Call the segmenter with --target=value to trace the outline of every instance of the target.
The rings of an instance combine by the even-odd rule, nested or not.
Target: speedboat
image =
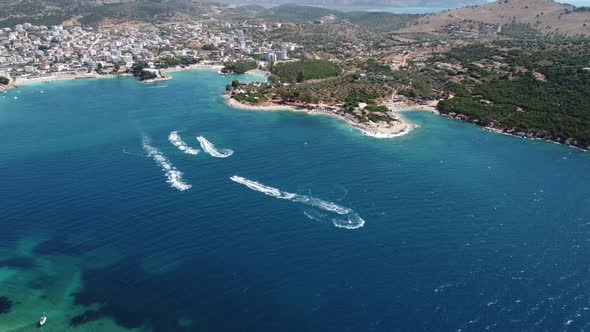
[[[45,313],[44,312],[40,319],[39,324],[39,326],[43,326],[46,323],[47,317]]]

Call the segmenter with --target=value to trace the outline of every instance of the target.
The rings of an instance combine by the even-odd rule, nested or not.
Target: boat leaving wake
[[[169,134],[168,138],[171,144],[175,146],[180,150],[187,154],[193,155],[197,155],[199,152],[199,150],[189,147],[179,136],[177,131],[174,131]]]
[[[189,184],[184,182],[182,178],[183,173],[177,170],[163,154],[160,150],[150,145],[150,138],[143,136],[143,147],[149,157],[152,157],[165,173],[167,179],[167,183],[172,187],[180,191],[184,191],[190,189],[192,186]]]
[[[279,189],[264,185],[258,182],[235,175],[229,178],[235,182],[239,183],[251,189],[279,199],[289,200],[295,202],[304,204],[310,206],[316,207],[325,211],[334,213],[344,217],[342,218],[333,218],[332,222],[337,228],[354,229],[363,227],[365,222],[355,211],[349,208],[340,206],[334,203],[321,200],[313,197],[286,192],[282,191]]]
[[[197,139],[199,142],[203,151],[209,154],[214,157],[219,158],[225,158],[229,157],[233,155],[234,151],[229,149],[216,149],[214,145],[205,138],[202,136],[198,136]]]

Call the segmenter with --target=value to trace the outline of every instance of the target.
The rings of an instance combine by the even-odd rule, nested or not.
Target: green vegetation
[[[154,79],[158,77],[154,72],[143,70],[148,68],[147,63],[143,62],[137,62],[132,65],[131,71],[134,77],[135,77],[140,81],[148,80],[150,79]]]
[[[8,78],[1,76],[0,77],[0,84],[2,85],[6,85],[10,83],[8,82],[10,82]]]
[[[475,68],[467,64],[469,76],[465,78],[458,84],[457,97],[439,102],[439,108],[442,113],[461,117],[484,126],[499,128],[511,133],[523,136],[547,139],[584,148],[590,148],[590,70],[586,69],[590,52],[586,44],[582,42],[580,44],[562,45],[543,44],[544,51],[525,43],[506,52],[486,50],[479,46],[469,46],[449,52],[449,57],[457,59],[456,54],[464,54],[466,59],[475,60],[484,64],[490,61],[487,57],[500,57],[505,66],[498,68],[494,72],[481,69],[475,72]]]
[[[523,39],[527,39],[538,38],[540,37],[540,33],[528,24],[512,23],[514,24],[504,25],[501,32],[503,36],[504,35],[512,38]]]
[[[345,20],[336,19],[328,21],[323,24],[315,24],[310,21],[299,22],[292,24],[286,24],[282,27],[278,29],[274,29],[263,34],[255,35],[255,38],[263,38],[271,42],[278,43],[291,42],[301,46],[306,53],[319,52],[328,53],[340,59],[346,59],[356,52],[357,52],[359,47],[368,50],[382,46],[393,45],[394,41],[384,33],[379,33],[362,27]],[[291,57],[296,57],[292,53]]]
[[[81,24],[88,25],[96,25],[105,19],[112,19],[122,21],[147,21],[152,22],[175,18],[180,12],[184,15],[197,16],[207,11],[211,6],[203,2],[150,0],[146,1],[124,1],[117,3],[106,3],[99,1],[62,0],[22,0],[18,1],[0,1],[0,27],[12,26],[26,22],[38,25],[50,25],[57,24],[74,17],[78,17]]]
[[[36,25],[45,25],[47,26],[59,24],[68,18],[67,16],[59,15],[48,15],[44,16],[27,18],[26,22]],[[23,19],[19,17],[17,18],[8,18],[0,20],[0,28],[5,27],[13,27],[18,24],[23,24]]]
[[[206,44],[202,46],[201,49],[207,51],[217,50],[217,48],[212,44]]]
[[[176,57],[172,58],[167,58],[159,59],[155,64],[156,68],[160,69],[163,68],[167,68],[179,66],[187,66],[198,63],[199,61],[198,59],[191,57]]]
[[[366,103],[371,105],[369,106],[375,107],[374,103],[374,99],[381,97],[378,93],[360,89],[358,90],[353,90],[346,96],[343,107],[343,110],[350,112],[354,111],[354,109],[358,108],[360,103]],[[381,108],[377,111],[381,112]],[[385,107],[385,113],[387,110]]]
[[[338,14],[338,16],[349,21],[350,22],[364,28],[378,32],[389,33],[405,26],[409,22],[422,16],[423,15],[409,14],[395,14],[384,12],[376,12],[356,11],[354,12],[349,12]]]
[[[224,67],[221,71],[224,73],[237,74],[242,74],[250,70],[257,69],[258,67],[256,62],[254,61],[240,61],[238,62],[228,62],[224,63]]]
[[[304,21],[315,20],[328,15],[334,15],[342,12],[337,11],[320,7],[285,4],[267,9],[258,15],[258,16],[270,19],[277,20],[300,21]]]
[[[302,60],[304,61],[289,62],[285,62],[274,65],[271,70],[272,74],[278,76],[281,82],[303,82],[304,80],[319,79],[337,76],[340,71],[339,66],[336,64],[326,60]]]
[[[400,28],[410,21],[422,16],[414,14],[396,14],[384,12],[374,12],[360,11],[344,12],[336,10],[313,6],[304,6],[298,5],[286,4],[267,9],[257,14],[259,17],[263,17],[267,19],[293,21],[297,22],[317,20],[326,16],[332,15],[336,18],[346,20],[351,23],[370,30],[387,33]]]

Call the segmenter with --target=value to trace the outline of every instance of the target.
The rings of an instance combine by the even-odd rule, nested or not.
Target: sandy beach
[[[115,75],[111,74],[99,74],[95,72],[81,74],[61,73],[60,72],[49,75],[30,78],[15,77],[8,85],[0,85],[0,92],[4,92],[17,87],[29,84],[40,83],[44,83],[56,81],[79,79],[104,79],[122,77],[131,77],[132,75],[127,73]],[[201,70],[219,70],[224,67],[222,65],[206,64],[197,64],[184,67],[179,66],[159,70],[163,74],[182,71]],[[173,79],[166,75],[165,77],[145,81],[140,83],[148,84]]]
[[[30,84],[41,83],[47,83],[57,81],[71,80],[78,79],[107,79],[119,77],[132,76],[129,74],[116,75],[108,74],[99,74],[92,72],[94,73],[82,74],[61,74],[57,73],[49,76],[34,77],[32,78],[26,77],[28,78],[17,77],[16,79],[12,79],[8,85],[0,86],[0,92],[5,92],[11,89]]]
[[[232,98],[228,94],[224,94],[224,99],[228,105],[234,108],[255,111],[285,111],[302,112],[308,114],[327,115],[346,122],[351,126],[357,129],[365,135],[377,138],[392,138],[402,136],[408,134],[413,129],[418,126],[412,123],[394,114],[396,121],[392,123],[379,122],[381,123],[370,122],[360,123],[344,115],[329,110],[327,106],[304,107],[300,106],[274,104],[270,105],[262,105],[260,106],[244,104]]]
[[[159,71],[163,74],[175,72],[185,71],[198,70],[214,70],[218,71],[222,69],[224,67],[223,65],[207,64],[201,64],[197,63],[197,64],[186,66],[179,66],[162,69]]]
[[[254,70],[247,71],[246,74],[258,75],[267,77],[270,76],[271,73],[268,71],[267,70],[253,69]]]

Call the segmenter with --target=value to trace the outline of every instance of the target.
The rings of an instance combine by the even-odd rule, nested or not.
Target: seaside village
[[[199,63],[202,66],[250,58],[258,59],[263,67],[269,61],[284,61],[289,59],[289,52],[295,51],[299,46],[292,44],[275,45],[261,41],[257,41],[244,37],[248,31],[252,34],[280,27],[280,23],[275,23],[271,28],[264,25],[250,25],[246,23],[236,27],[229,23],[214,24],[196,23],[172,23],[144,26],[105,27],[98,29],[90,27],[54,25],[47,26],[24,23],[13,27],[0,29],[0,76],[8,79],[0,88],[29,81],[41,81],[65,78],[80,78],[97,77],[103,75],[119,75],[128,72],[137,60],[148,65],[141,69],[159,75],[160,68]]]

